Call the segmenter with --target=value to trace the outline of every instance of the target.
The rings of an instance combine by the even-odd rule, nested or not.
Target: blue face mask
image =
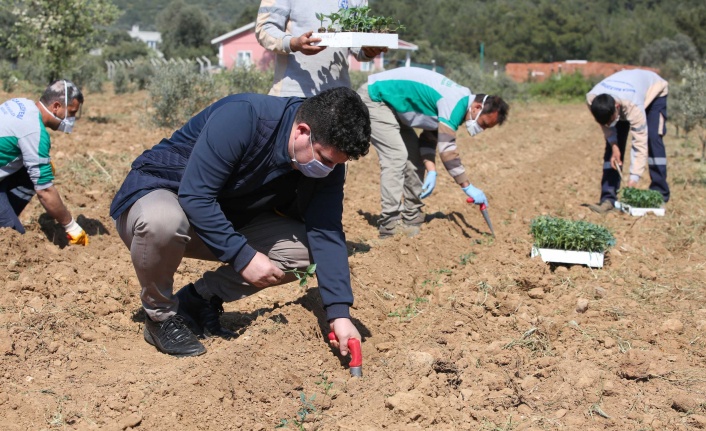
[[[309,139],[313,157],[311,161],[304,164],[299,163],[296,159],[296,154],[294,154],[292,161],[305,176],[313,178],[323,178],[327,176],[333,169],[323,164],[323,163],[316,159],[313,148],[313,144],[311,136],[311,132],[309,138]],[[293,150],[294,153],[294,147]]]

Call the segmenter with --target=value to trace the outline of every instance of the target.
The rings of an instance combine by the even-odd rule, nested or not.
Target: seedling
[[[305,430],[304,424],[306,419],[309,414],[316,413],[317,410],[315,405],[313,403],[315,399],[316,395],[312,395],[308,400],[304,392],[300,392],[300,398],[301,406],[296,414],[298,418],[292,419],[281,419],[279,424],[274,428],[287,428],[290,422],[297,427],[298,430],[303,431]]]
[[[308,284],[308,280],[314,276],[316,269],[317,264],[311,264],[304,270],[300,270],[296,269],[286,270],[283,272],[288,273],[293,273],[299,281],[300,287],[304,287]]]
[[[660,192],[653,190],[643,190],[630,187],[621,190],[621,202],[625,203],[632,206],[644,208],[659,208],[664,202],[662,195]]]
[[[586,221],[574,221],[547,216],[542,216],[531,220],[530,232],[534,238],[534,246],[538,248],[595,252],[603,253],[615,244],[615,238],[607,228]]]
[[[399,22],[390,17],[378,16],[369,16],[371,9],[367,6],[361,7],[356,7],[342,8],[337,12],[326,15],[322,13],[315,13],[316,18],[320,21],[319,33],[334,32],[338,29],[343,32],[390,33],[395,33],[406,28]],[[327,18],[330,22],[327,28],[324,26],[324,22]]]

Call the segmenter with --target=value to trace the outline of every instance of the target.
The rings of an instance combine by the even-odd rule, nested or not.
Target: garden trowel
[[[352,377],[362,377],[362,356],[360,340],[352,338],[348,339],[348,348],[350,352],[351,358],[349,365],[350,373]],[[329,341],[338,340],[335,334],[333,331],[328,334]]]
[[[480,210],[488,226],[493,237],[495,237],[494,231],[487,209],[487,205],[484,203],[480,205]],[[473,198],[468,197],[467,199],[467,203],[474,203],[474,202]]]

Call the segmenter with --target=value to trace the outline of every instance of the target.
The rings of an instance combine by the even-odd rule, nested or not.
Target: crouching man
[[[238,300],[267,287],[291,282],[296,276],[284,270],[303,269],[315,261],[323,305],[331,328],[340,342],[331,341],[346,356],[348,338],[361,338],[350,319],[349,308],[353,302],[345,238],[342,227],[343,191],[346,170],[345,162],[367,155],[371,131],[368,110],[355,92],[347,88],[336,88],[307,99],[274,97],[254,94],[233,95],[219,100],[195,116],[171,136],[138,157],[111,205],[111,212],[122,240],[128,246],[141,289],[141,300],[147,315],[144,333],[145,340],[164,353],[177,356],[192,356],[204,353],[205,348],[196,336],[213,335],[227,337],[233,334],[220,326],[219,319],[223,303]],[[184,256],[227,263],[173,294],[173,276]]]

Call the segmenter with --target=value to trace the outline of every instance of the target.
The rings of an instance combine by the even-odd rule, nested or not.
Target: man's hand
[[[72,218],[70,222],[66,225],[63,226],[67,234],[67,238],[69,239],[69,243],[73,245],[88,245],[89,240],[88,236],[81,226]]]
[[[373,58],[384,52],[388,52],[388,48],[386,47],[363,47],[362,50],[364,54],[367,58]]]
[[[351,338],[361,340],[361,336],[357,329],[348,318],[338,318],[330,321],[330,328],[335,334],[338,340],[330,340],[330,344],[334,347],[339,349],[342,356],[346,356],[349,352],[348,347],[348,340]]]
[[[468,184],[470,185],[461,189],[466,193],[468,197],[473,198],[474,204],[478,205],[485,204],[487,205],[487,199],[485,195],[482,190],[476,188],[472,185]]]
[[[621,153],[619,148],[616,144],[612,144],[612,153],[610,161],[611,167],[612,167],[617,170],[621,170],[622,166],[621,157]]]
[[[258,251],[250,262],[241,272],[242,277],[250,284],[259,288],[263,288],[278,284],[285,274],[282,270],[275,266],[267,256],[259,252]]]
[[[305,33],[298,37],[292,37],[290,40],[290,48],[292,52],[301,52],[305,55],[314,55],[322,51],[327,47],[323,46],[316,46],[311,44],[322,40],[319,38],[310,38],[314,31],[310,31]]]
[[[423,199],[431,195],[435,187],[437,175],[437,171],[429,171],[426,175],[424,180],[422,193],[419,197]]]

